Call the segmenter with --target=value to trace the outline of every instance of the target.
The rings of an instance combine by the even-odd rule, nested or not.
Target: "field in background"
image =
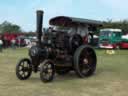
[[[56,76],[54,81],[51,83],[45,84],[40,81],[39,74],[32,74],[31,78],[25,81],[21,81],[16,78],[15,72],[15,68],[16,64],[20,58],[25,57],[29,56],[28,55],[27,49],[19,49],[15,50],[9,49],[7,49],[2,52],[4,53],[0,53],[0,96],[128,96],[128,50],[117,50],[115,55],[109,55],[105,54],[105,50],[96,50],[98,58],[98,63],[96,73],[92,77],[83,79],[79,79],[75,74],[76,73],[71,73],[64,76]]]

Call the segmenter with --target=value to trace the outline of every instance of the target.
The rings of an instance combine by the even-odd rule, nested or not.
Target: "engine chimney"
[[[37,30],[36,28],[37,36],[37,44],[40,48],[41,47],[41,43],[42,31],[43,18],[43,14],[44,12],[40,10],[38,10],[37,13]]]

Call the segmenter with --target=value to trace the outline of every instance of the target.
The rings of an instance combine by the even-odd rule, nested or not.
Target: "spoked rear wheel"
[[[40,77],[42,81],[46,83],[47,82],[49,82],[53,80],[55,73],[55,68],[53,62],[52,62],[49,60],[45,60],[45,61],[41,63],[40,68]]]
[[[97,59],[95,51],[91,47],[86,45],[83,45],[79,47],[76,51],[74,57],[74,68],[76,72],[79,77],[83,78],[87,76],[91,76],[95,71],[96,67]]]
[[[31,62],[29,59],[25,58],[23,59],[21,59],[17,65],[16,68],[16,76],[19,78],[17,79],[24,80],[28,79],[31,75],[32,71],[32,67]]]

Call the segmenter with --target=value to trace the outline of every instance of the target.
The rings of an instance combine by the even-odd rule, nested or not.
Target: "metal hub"
[[[87,58],[84,58],[83,60],[84,64],[89,64],[89,62]]]

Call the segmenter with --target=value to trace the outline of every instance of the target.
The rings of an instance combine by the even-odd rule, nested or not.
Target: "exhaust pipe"
[[[37,26],[36,30],[37,34],[37,46],[41,47],[41,41],[42,33],[43,19],[43,13],[45,13],[41,10],[38,10],[37,13]]]

